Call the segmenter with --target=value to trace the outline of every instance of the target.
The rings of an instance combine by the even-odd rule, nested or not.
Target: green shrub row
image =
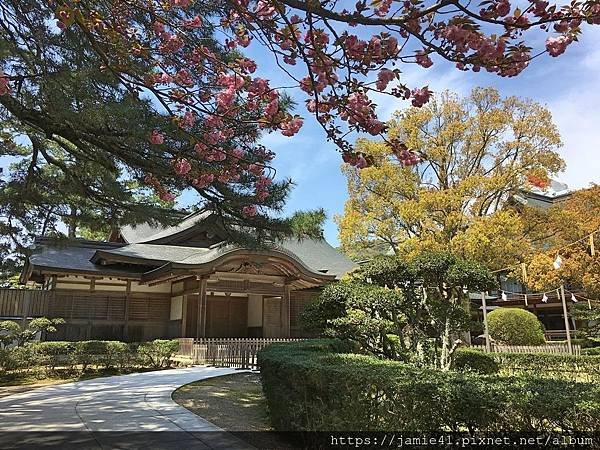
[[[591,348],[587,347],[589,348],[583,348],[582,351],[582,355],[600,355],[600,347],[593,347]]]
[[[581,356],[564,355],[560,354],[530,353],[525,354],[505,353],[486,353],[479,349],[467,348],[458,348],[454,354],[453,369],[460,371],[471,371],[482,374],[523,375],[534,374],[539,377],[552,378],[560,378],[575,381],[600,381],[600,351],[596,349],[590,349]]]
[[[121,371],[138,367],[153,368],[157,369],[169,366],[171,357],[178,351],[179,345],[178,340],[156,340],[148,342],[131,344],[118,341],[109,341],[91,340],[78,342],[56,341],[51,341],[32,343],[19,347],[0,350],[0,372],[23,371],[41,367],[51,372],[62,370],[71,371],[75,369],[85,371],[90,368],[107,370],[116,369]]]
[[[383,431],[400,430],[420,432],[465,431],[476,433],[511,431],[555,432],[559,430],[593,431],[600,429],[600,385],[589,383],[582,383],[531,376],[509,377],[420,368],[395,361],[377,359],[369,356],[339,353],[345,350],[336,341],[319,340],[295,343],[273,344],[258,353],[262,380],[272,424],[278,430],[309,431],[349,430],[354,431]]]
[[[494,353],[493,358],[498,364],[500,369],[500,373],[509,375],[530,374],[534,374],[540,377],[559,378],[577,381],[600,381],[600,353],[594,354],[584,354],[577,356],[561,354],[527,353],[528,354],[508,353]]]

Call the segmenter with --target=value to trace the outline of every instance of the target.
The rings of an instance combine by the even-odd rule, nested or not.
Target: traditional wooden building
[[[293,337],[303,335],[299,320],[300,313],[325,284],[336,281],[356,265],[322,239],[287,239],[267,249],[248,249],[227,242],[213,214],[209,212],[200,212],[189,216],[176,226],[163,228],[146,225],[123,228],[107,242],[82,240],[64,242],[38,238],[35,252],[29,259],[20,278],[23,283],[39,283],[50,293],[44,310],[47,317],[63,317],[67,323],[51,338],[72,340],[95,339],[119,339],[134,341],[171,337]]]

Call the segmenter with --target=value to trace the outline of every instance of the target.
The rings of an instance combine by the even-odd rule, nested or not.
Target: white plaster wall
[[[132,292],[140,292],[163,293],[171,293],[171,282],[163,283],[158,285],[150,286],[146,285],[142,285],[137,282],[132,282]]]
[[[66,290],[90,290],[90,280],[82,276],[73,276],[58,277],[57,280],[56,288]],[[126,292],[127,282],[114,277],[106,277],[95,280],[95,291],[103,291]],[[171,283],[166,283],[153,286],[143,285],[137,282],[133,281],[131,283],[131,291],[139,293],[171,293]],[[82,281],[88,284],[81,284]],[[71,283],[74,281],[78,283]],[[105,283],[111,283],[108,285]]]

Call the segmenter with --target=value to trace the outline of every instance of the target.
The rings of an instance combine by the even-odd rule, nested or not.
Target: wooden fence
[[[179,338],[180,348],[178,354],[183,357],[191,359],[193,364],[207,364],[219,366],[248,369],[257,369],[257,355],[258,351],[272,343],[297,341],[301,339],[287,338],[203,338],[196,340],[192,338]]]
[[[55,293],[51,291],[24,289],[0,289],[0,318],[7,319],[24,319],[43,316],[47,313],[49,303]]]
[[[558,344],[534,346],[516,346],[492,344],[491,346],[492,352],[501,353],[529,353],[564,354],[569,354],[568,344]],[[573,350],[573,354],[577,356],[581,354],[581,349],[580,345],[572,345]],[[485,345],[474,345],[473,348],[481,349],[485,351]]]

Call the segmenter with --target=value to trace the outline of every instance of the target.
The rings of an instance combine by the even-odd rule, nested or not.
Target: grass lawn
[[[174,401],[223,429],[232,432],[265,431],[272,431],[268,418],[266,400],[263,395],[259,374],[246,372],[206,379],[183,386],[174,392],[172,396]],[[275,434],[253,433],[241,433],[236,435],[250,444],[260,449],[288,448],[289,444],[284,442]]]

